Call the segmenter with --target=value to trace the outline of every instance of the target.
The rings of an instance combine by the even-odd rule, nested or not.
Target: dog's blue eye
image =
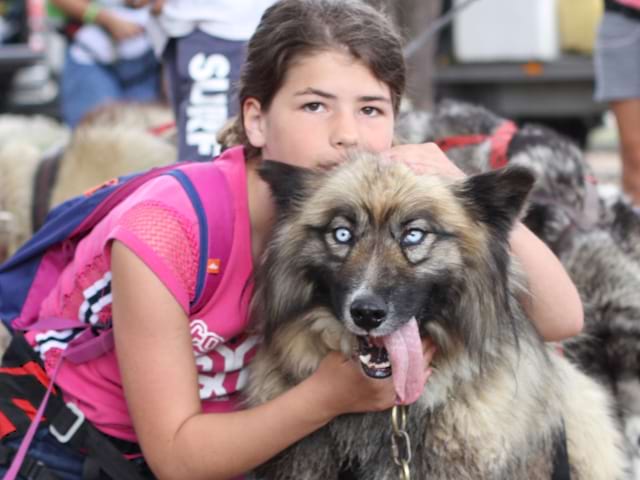
[[[352,232],[348,228],[344,227],[337,227],[333,232],[334,239],[341,244],[350,244],[352,237]]]
[[[403,246],[413,246],[418,244],[422,242],[425,238],[426,232],[420,229],[414,228],[404,233],[402,237],[401,242]]]

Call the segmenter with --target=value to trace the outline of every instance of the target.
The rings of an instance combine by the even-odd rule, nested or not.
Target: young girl
[[[170,178],[156,179],[110,213],[78,247],[78,253],[43,306],[41,315],[77,316],[90,300],[97,307],[91,311],[102,321],[114,321],[115,351],[83,364],[63,363],[57,383],[68,401],[73,401],[99,430],[116,439],[138,442],[153,473],[159,478],[196,479],[230,478],[242,475],[343,413],[388,410],[396,401],[392,379],[376,380],[365,376],[356,362],[331,352],[312,376],[281,396],[254,409],[234,410],[235,400],[244,383],[246,365],[257,345],[247,329],[247,310],[251,289],[250,275],[269,238],[276,211],[268,188],[255,171],[264,157],[306,167],[341,161],[347,149],[360,148],[376,151],[413,166],[419,174],[462,175],[433,144],[392,147],[394,123],[404,85],[404,68],[400,40],[386,19],[370,7],[352,0],[282,0],[267,10],[250,44],[240,87],[241,114],[234,132],[245,148],[231,148],[212,164],[221,167],[233,192],[235,215],[233,244],[224,277],[212,300],[197,318],[188,318],[188,304],[194,293],[198,248],[198,223],[189,201]],[[541,336],[554,341],[579,332],[583,316],[578,294],[558,261],[526,228],[519,226],[513,234],[512,248],[529,273],[533,300],[526,304]],[[35,341],[44,360],[61,344],[43,331]],[[110,286],[113,300],[95,301],[95,291]],[[82,468],[80,460],[65,476],[79,479]],[[425,347],[425,369],[435,350]]]

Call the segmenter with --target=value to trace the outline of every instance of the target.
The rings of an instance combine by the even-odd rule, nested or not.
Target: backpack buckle
[[[67,402],[66,405],[67,409],[67,413],[72,413],[76,418],[66,432],[62,433],[61,434],[52,422],[49,426],[50,433],[61,443],[65,444],[69,442],[80,428],[85,420],[85,414],[79,409],[75,403],[71,402]]]

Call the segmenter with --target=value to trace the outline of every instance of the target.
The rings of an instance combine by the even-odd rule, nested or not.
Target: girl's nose
[[[358,146],[359,141],[359,137],[356,119],[352,114],[346,113],[339,113],[336,117],[333,125],[331,143],[334,148],[350,148]]]

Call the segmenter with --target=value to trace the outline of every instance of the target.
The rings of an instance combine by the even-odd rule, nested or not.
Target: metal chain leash
[[[391,414],[392,428],[391,446],[393,461],[399,468],[400,473],[399,478],[402,480],[410,480],[411,476],[410,468],[411,456],[411,447],[410,438],[406,430],[407,418],[407,406],[403,405],[397,405],[392,408]]]

